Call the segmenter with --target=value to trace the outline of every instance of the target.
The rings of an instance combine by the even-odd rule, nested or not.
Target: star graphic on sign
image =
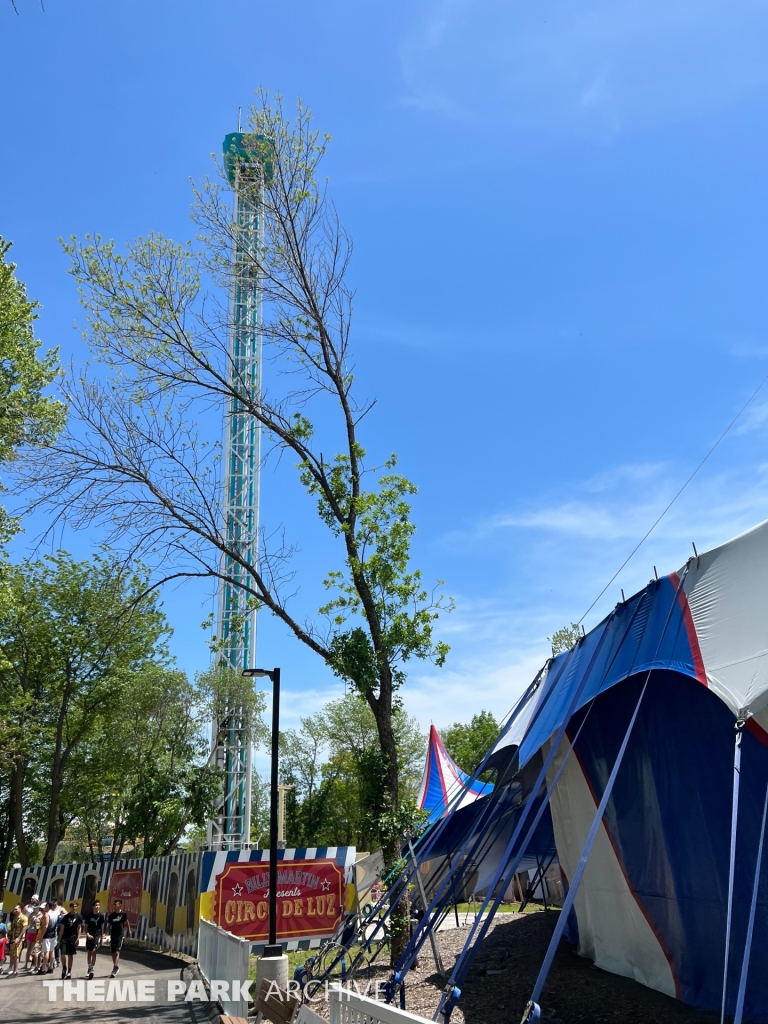
[[[330,888],[330,883],[327,879],[322,881],[321,886],[322,890],[327,892]]]
[[[238,882],[233,888],[233,894],[237,897],[241,895],[243,890],[241,885]]]

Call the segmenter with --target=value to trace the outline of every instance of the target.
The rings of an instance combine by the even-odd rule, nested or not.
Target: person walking
[[[44,973],[43,964],[43,939],[48,924],[46,903],[40,903],[37,918],[37,926],[36,937],[32,952],[34,966],[31,974],[37,974]]]
[[[54,965],[57,969],[60,965],[60,946],[58,934],[58,928],[60,921],[64,914],[63,908],[61,907],[58,897],[54,896],[50,899],[49,906],[49,922],[53,923],[55,928],[54,957]]]
[[[33,948],[37,939],[37,933],[40,917],[40,899],[39,894],[34,894],[31,898],[30,904],[26,905],[25,912],[28,922],[25,937],[26,956],[25,965],[25,970],[30,970],[34,967],[33,952]]]
[[[107,923],[110,931],[110,946],[113,964],[113,969],[110,977],[115,978],[119,972],[119,960],[125,934],[130,937],[130,925],[127,915],[123,911],[123,904],[121,899],[114,899],[113,904],[113,912],[109,914]]]
[[[71,901],[69,905],[69,913],[62,917],[59,926],[59,935],[62,963],[62,979],[71,978],[73,959],[77,953],[83,922],[82,918],[78,911],[78,901]]]
[[[61,913],[56,911],[50,904],[46,909],[42,925],[43,931],[41,944],[42,948],[39,970],[40,974],[52,973],[54,969],[55,948],[57,943],[57,932]]]
[[[103,941],[105,926],[105,916],[100,909],[100,903],[98,899],[93,902],[91,911],[85,918],[87,962],[87,979],[93,979],[97,953]]]
[[[4,915],[0,912],[0,965],[4,965],[6,960],[7,950],[7,926],[4,919]]]
[[[18,965],[24,946],[28,920],[27,916],[23,912],[21,905],[17,904],[11,912],[8,930],[10,963],[7,977],[18,977]]]

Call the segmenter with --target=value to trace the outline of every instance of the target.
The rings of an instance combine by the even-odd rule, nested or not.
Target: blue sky
[[[95,231],[122,241],[151,230],[188,238],[189,177],[200,177],[258,85],[305,100],[333,139],[326,166],[335,203],[355,241],[356,361],[361,390],[379,399],[366,436],[372,454],[400,453],[402,470],[418,484],[416,560],[428,579],[443,578],[458,607],[440,628],[454,649],[444,670],[413,664],[404,703],[424,723],[446,724],[485,707],[502,715],[545,657],[551,632],[583,612],[768,371],[766,264],[767,224],[768,3],[755,0],[591,0],[537,3],[472,0],[255,4],[241,0],[120,0],[16,0],[19,17],[4,0],[0,4],[0,70],[3,100],[0,141],[0,232],[13,240],[21,275],[43,306],[39,334],[67,360],[85,355],[73,326],[79,307],[56,236]],[[685,562],[693,539],[701,551],[768,517],[768,385],[586,621],[593,626],[620,595]],[[265,475],[263,519],[301,542],[299,608],[317,606],[317,582],[333,557],[316,535],[310,508],[284,476]],[[337,682],[264,615],[259,622],[259,662],[284,666],[286,723],[340,691]],[[164,594],[179,663],[191,673],[208,663],[201,623],[211,598],[191,585]],[[83,555],[95,538],[68,535],[65,546]],[[32,520],[15,553],[32,543],[40,523]]]

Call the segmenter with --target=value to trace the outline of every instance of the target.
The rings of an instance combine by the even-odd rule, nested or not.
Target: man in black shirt
[[[91,913],[85,918],[87,959],[88,965],[87,975],[88,979],[93,979],[97,952],[103,940],[105,925],[105,916],[100,910],[100,902],[96,899],[92,905]]]
[[[61,918],[59,926],[59,935],[62,958],[62,979],[71,978],[71,973],[74,955],[76,955],[83,923],[83,919],[78,912],[78,902],[73,900],[70,904],[70,912]]]
[[[130,938],[130,926],[127,915],[123,911],[122,900],[116,898],[113,902],[114,911],[109,914],[107,921],[110,931],[110,945],[113,963],[113,969],[110,977],[115,977],[119,972],[119,959],[124,937],[127,933]]]

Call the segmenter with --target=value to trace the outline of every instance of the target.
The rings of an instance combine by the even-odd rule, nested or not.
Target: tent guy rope
[[[708,460],[736,423],[756,397],[768,380],[768,375],[766,375],[716,441],[651,526],[580,618],[577,624],[581,624],[651,534]]]

